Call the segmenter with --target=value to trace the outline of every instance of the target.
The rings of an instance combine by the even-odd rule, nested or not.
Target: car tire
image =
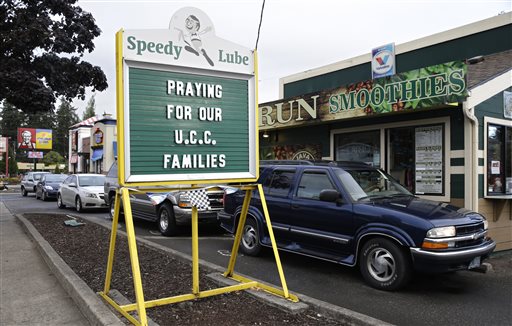
[[[62,198],[60,194],[60,192],[57,197],[57,204],[58,208],[62,209],[66,207],[63,203]]]
[[[21,192],[22,196],[25,196],[26,197],[28,193],[24,187],[21,187]]]
[[[113,220],[115,204],[115,196],[110,196],[109,199],[109,215],[112,220]],[[124,214],[122,205],[120,205],[120,210],[118,220],[118,222],[124,220]]]
[[[157,221],[159,230],[163,236],[172,236],[177,233],[176,220],[175,222],[174,212],[171,204],[165,203],[158,209],[158,219]]]
[[[384,238],[373,238],[366,242],[361,249],[359,260],[359,265],[362,276],[369,285],[380,290],[391,291],[398,290],[407,284],[412,276],[411,261],[402,248],[392,241]]]
[[[248,255],[253,256],[257,256],[261,251],[262,247],[259,240],[260,238],[259,231],[257,223],[255,219],[247,216],[246,222],[243,228],[242,237],[240,243],[240,248],[242,252]]]
[[[75,200],[75,208],[77,212],[83,212],[83,208],[81,200],[79,196],[77,196]]]
[[[46,194],[43,190],[42,193],[41,197],[42,201],[46,201],[47,199]]]

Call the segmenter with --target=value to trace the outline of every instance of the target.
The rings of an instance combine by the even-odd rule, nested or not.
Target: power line
[[[265,0],[263,0],[262,6],[261,10],[260,19],[258,30],[256,43],[255,48],[256,51],[257,49],[260,35],[260,31],[262,23],[263,14],[264,10]]]

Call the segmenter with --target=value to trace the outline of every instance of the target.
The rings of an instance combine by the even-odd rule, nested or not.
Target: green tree
[[[89,100],[87,105],[83,114],[82,120],[85,120],[96,115],[95,110],[95,93]]]
[[[0,5],[0,72],[0,101],[6,100],[24,112],[52,111],[57,98],[62,96],[68,100],[75,98],[85,99],[86,87],[101,91],[108,87],[105,75],[99,67],[82,60],[83,54],[94,50],[93,39],[100,35],[101,31],[95,23],[93,16],[76,5],[77,0],[58,0],[54,1],[34,0],[1,0]]]
[[[10,137],[11,142],[17,142],[17,128],[25,126],[27,118],[25,114],[20,110],[15,107],[8,102],[4,101],[3,105],[0,112],[0,119],[1,117],[0,126],[0,135],[6,137]]]
[[[55,171],[55,173],[60,173],[60,171],[59,164],[64,163],[65,163],[65,161],[64,157],[57,152],[55,151],[51,151],[47,153],[46,153],[41,161],[46,165],[54,165],[56,166]]]
[[[61,98],[61,102],[57,110],[56,115],[56,123],[55,130],[53,134],[54,143],[53,150],[57,152],[64,157],[68,157],[69,133],[69,128],[80,121],[76,112],[76,108],[72,107],[72,106],[68,100]]]

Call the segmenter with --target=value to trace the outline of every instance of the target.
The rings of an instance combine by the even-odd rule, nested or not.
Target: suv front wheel
[[[21,187],[21,192],[22,196],[27,196],[28,193],[24,187]]]
[[[177,234],[176,220],[175,222],[174,212],[171,204],[165,202],[158,211],[158,219],[157,224],[158,222],[159,231],[165,236],[171,236]]]
[[[409,258],[401,248],[393,242],[384,238],[374,238],[365,243],[361,251],[359,259],[359,265],[362,275],[368,284],[375,288],[382,290],[391,291],[396,290],[406,285],[410,279],[412,274],[411,266],[411,262]]]

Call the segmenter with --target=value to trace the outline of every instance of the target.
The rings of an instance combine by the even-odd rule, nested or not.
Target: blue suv
[[[396,290],[407,284],[414,270],[436,273],[480,267],[482,262],[495,248],[495,242],[487,237],[487,220],[478,213],[444,203],[422,199],[415,196],[382,170],[358,162],[261,162],[259,182],[263,187],[276,240],[279,249],[351,266],[358,266],[367,284],[382,290]],[[263,246],[268,248],[271,244],[259,196],[255,190],[250,205],[241,242],[241,251],[249,255],[257,255]],[[243,204],[244,192],[238,191],[224,196],[224,209],[217,214],[222,227],[231,233],[235,232]]]

